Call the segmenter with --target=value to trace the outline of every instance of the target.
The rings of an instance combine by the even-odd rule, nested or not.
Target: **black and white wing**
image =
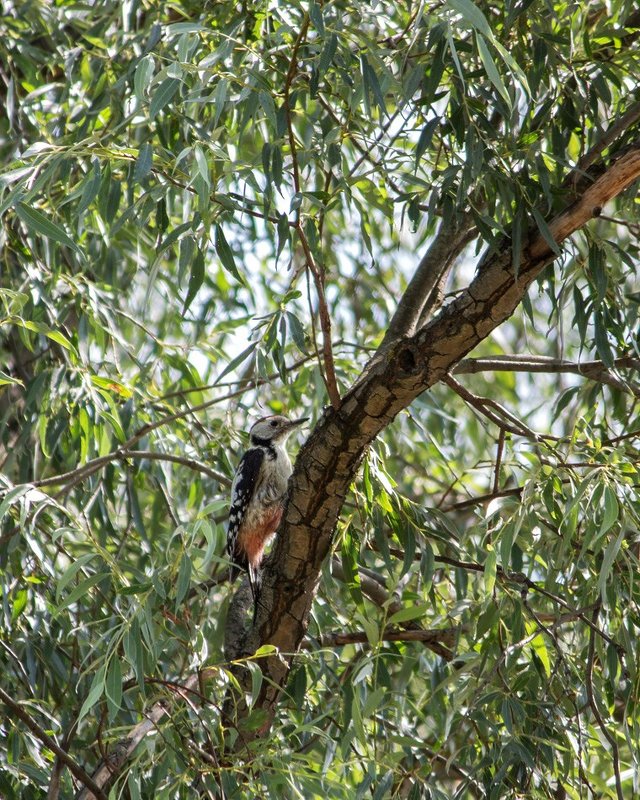
[[[231,499],[227,537],[227,550],[234,565],[231,570],[231,580],[235,579],[240,569],[247,570],[247,555],[238,546],[238,535],[254,495],[256,486],[265,456],[263,448],[251,448],[245,452],[237,468],[231,488]]]

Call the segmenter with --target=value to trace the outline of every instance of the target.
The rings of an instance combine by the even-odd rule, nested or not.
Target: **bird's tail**
[[[239,555],[234,553],[232,562],[229,569],[229,581],[233,583],[240,573],[246,571],[253,601],[253,624],[255,624],[259,602],[259,598],[262,578],[260,568],[252,566],[245,557],[244,559]]]
[[[248,564],[247,569],[249,583],[253,600],[253,615],[252,624],[255,624],[258,608],[262,577],[259,567],[255,568],[252,565]]]

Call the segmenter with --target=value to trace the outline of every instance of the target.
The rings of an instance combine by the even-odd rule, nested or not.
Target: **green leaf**
[[[313,24],[320,35],[323,36],[325,32],[325,26],[321,7],[313,0],[310,1],[309,8],[309,16]]]
[[[426,123],[421,132],[416,146],[415,163],[415,168],[417,169],[419,165],[421,157],[428,148],[431,143],[435,130],[437,129],[440,123],[439,118],[434,118]]]
[[[493,35],[487,19],[481,10],[470,0],[447,0],[446,5],[456,12],[460,14],[467,23],[472,27],[476,29],[484,36],[491,40]]]
[[[1,370],[0,371],[0,385],[6,385],[11,384],[18,385],[24,387],[24,383],[19,379],[9,375]]]
[[[387,621],[390,626],[397,623],[411,621],[409,620],[421,619],[428,615],[431,606],[425,605],[420,605],[418,606],[406,607],[392,614]]]
[[[154,93],[150,103],[149,112],[151,119],[154,119],[161,110],[172,100],[180,85],[180,81],[176,78],[166,78],[158,87]]]
[[[109,716],[112,721],[121,707],[122,697],[122,673],[120,659],[116,653],[111,659],[106,677],[105,686],[105,693],[109,709]]]
[[[613,368],[615,359],[609,343],[607,328],[601,311],[597,311],[594,315],[594,336],[596,348],[599,356],[607,368]]]
[[[259,647],[255,652],[251,658],[260,658],[277,654],[279,649],[274,645],[270,644],[266,644]]]
[[[16,590],[12,596],[11,609],[11,621],[15,622],[23,612],[27,604],[28,596],[28,590],[25,588]]]
[[[252,343],[228,364],[219,376],[216,382],[220,381],[229,373],[242,363],[253,353],[257,346],[257,342]]]
[[[110,573],[104,572],[91,575],[81,581],[69,594],[62,603],[55,608],[53,615],[55,617],[59,616],[65,609],[80,599],[88,595],[91,588],[102,581],[110,578]]]
[[[205,265],[203,253],[198,247],[192,262],[187,292],[182,310],[182,315],[185,315],[197,293],[203,283],[205,275]]]
[[[152,169],[153,153],[152,147],[150,143],[145,143],[140,146],[138,157],[136,161],[133,174],[133,178],[136,183],[140,183],[148,176]]]
[[[359,608],[363,609],[363,600],[357,561],[358,551],[356,539],[352,536],[350,525],[347,525],[343,535],[341,551],[341,559],[347,585],[350,593],[354,601]]]
[[[18,203],[15,208],[16,212],[18,216],[30,230],[54,241],[67,246],[80,253],[79,248],[63,229],[58,224],[53,222],[42,213],[22,203]]]
[[[603,492],[604,508],[603,518],[599,533],[600,536],[608,531],[618,519],[619,509],[618,501],[615,492],[610,485],[606,485]]]
[[[327,70],[331,64],[337,51],[338,40],[336,34],[331,34],[325,42],[323,49],[320,55],[317,68],[319,79],[323,78]]]
[[[512,105],[509,93],[499,73],[485,41],[482,35],[478,34],[476,38],[479,54],[488,77],[491,82],[505,101],[510,109]]]
[[[30,491],[32,487],[27,484],[20,485],[13,488],[8,491],[0,506],[0,521],[3,519],[7,511],[14,502],[25,494]]]
[[[232,274],[241,284],[246,286],[246,282],[237,269],[233,253],[225,237],[223,229],[220,225],[215,225],[215,246],[216,252],[224,268]]]
[[[56,584],[56,602],[59,602],[64,591],[68,584],[74,579],[78,572],[84,568],[92,560],[98,555],[95,553],[90,553],[80,556],[72,562],[62,574]]]
[[[487,595],[492,593],[495,585],[497,570],[497,551],[493,548],[488,551],[484,566],[484,584]]]
[[[598,587],[605,607],[608,607],[606,592],[606,587],[612,568],[625,536],[625,529],[622,527],[616,538],[610,541],[604,553],[601,567],[598,579]]]
[[[542,214],[534,207],[532,211],[534,218],[540,232],[552,251],[557,255],[560,255],[562,251],[558,244],[555,240]]]
[[[288,326],[295,344],[302,354],[307,354],[308,350],[306,344],[304,330],[301,322],[295,315],[290,312],[286,312],[286,317],[288,322]]]
[[[83,703],[78,716],[78,723],[82,720],[86,714],[90,711],[103,695],[105,686],[105,665],[103,664],[94,675],[89,692]]]
[[[67,350],[71,352],[75,352],[75,348],[63,334],[58,331],[54,330],[50,330],[48,331],[43,331],[46,337],[57,343]]]
[[[77,212],[78,216],[82,214],[87,210],[98,194],[101,184],[101,178],[100,163],[97,158],[93,160],[92,169],[85,180],[84,186],[80,202],[78,206]]]
[[[134,80],[134,92],[137,99],[140,104],[144,102],[146,93],[154,73],[155,65],[154,58],[150,55],[145,55],[140,61],[135,71]]]
[[[518,203],[512,222],[511,238],[512,240],[512,267],[516,278],[518,277],[522,254],[523,231],[526,220],[524,208],[522,203]]]
[[[192,568],[191,560],[186,553],[183,553],[180,563],[176,585],[176,594],[175,609],[177,611],[189,588]]]

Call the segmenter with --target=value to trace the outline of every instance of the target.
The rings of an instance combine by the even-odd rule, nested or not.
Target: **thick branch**
[[[505,241],[502,248],[484,258],[470,286],[415,335],[388,341],[374,357],[337,410],[327,410],[299,455],[291,485],[292,489],[284,521],[264,573],[262,599],[255,626],[246,643],[248,653],[265,643],[278,647],[279,655],[265,657],[260,661],[265,677],[258,704],[272,716],[293,656],[305,636],[308,614],[320,577],[321,566],[330,552],[335,526],[349,486],[367,447],[388,424],[421,393],[443,378],[462,358],[515,311],[530,284],[556,256],[543,235],[533,234],[523,255],[518,278],[513,273],[510,243]],[[613,163],[578,199],[548,224],[556,243],[560,243],[598,214],[603,206],[640,176],[640,145]]]
[[[396,341],[399,337],[413,334],[420,320],[424,307],[443,276],[447,275],[455,259],[469,241],[469,233],[472,223],[471,217],[466,217],[458,224],[450,220],[443,220],[436,235],[419,263],[415,272],[404,292],[386,332],[382,345],[383,347],[392,342]]]

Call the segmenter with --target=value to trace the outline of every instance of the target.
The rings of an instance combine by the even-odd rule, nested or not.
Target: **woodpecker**
[[[277,530],[282,516],[289,477],[292,472],[292,466],[284,444],[295,428],[307,421],[307,417],[293,420],[280,415],[272,415],[259,420],[250,428],[250,447],[241,458],[232,483],[227,540],[227,549],[232,563],[230,577],[233,582],[241,569],[247,570],[254,603],[254,619],[259,588],[259,570],[265,547]]]

